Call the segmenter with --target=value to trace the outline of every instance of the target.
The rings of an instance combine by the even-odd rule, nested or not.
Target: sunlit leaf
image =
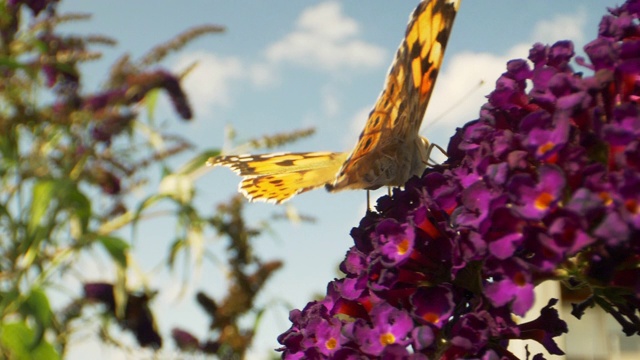
[[[127,253],[130,247],[130,245],[125,241],[119,238],[111,236],[99,236],[98,240],[118,265],[126,269],[127,263]]]
[[[64,186],[64,192],[59,192],[59,200],[62,207],[72,211],[71,212],[80,220],[83,232],[87,228],[91,213],[91,204],[87,197],[83,193],[79,191],[75,184],[68,182]]]
[[[184,239],[179,238],[174,241],[171,245],[168,258],[167,261],[169,268],[173,268],[177,256],[180,251],[185,247],[185,243]]]
[[[33,233],[40,223],[56,194],[56,182],[51,180],[44,180],[46,181],[41,181],[35,184],[33,188],[32,201],[29,222],[29,228],[31,233]]]
[[[165,142],[163,137],[161,133],[154,129],[139,121],[133,121],[133,125],[137,131],[138,131],[142,134],[146,135],[149,142],[155,149],[159,150],[163,150],[165,147]]]
[[[91,203],[83,193],[79,191],[74,183],[62,180],[43,180],[35,184],[33,188],[33,196],[30,214],[29,225],[30,232],[34,232],[41,223],[44,216],[55,199],[60,208],[70,210],[80,221],[83,231],[86,230],[91,213]]]
[[[194,260],[196,265],[200,268],[204,254],[205,247],[204,246],[204,235],[201,227],[197,226],[192,226],[189,230],[187,234],[187,241],[191,251],[191,255]]]
[[[170,196],[178,201],[182,203],[188,203],[193,198],[194,190],[194,185],[193,181],[189,176],[177,174],[171,174],[163,178],[160,184],[160,193]]]
[[[146,93],[144,100],[144,104],[146,105],[147,115],[151,122],[152,124],[155,117],[155,112],[160,92],[160,89],[156,88]]]
[[[25,304],[30,314],[44,327],[50,326],[52,313],[48,298],[46,294],[40,289],[33,289],[30,293],[26,300]]]
[[[4,323],[0,329],[0,340],[5,348],[10,352],[10,358],[18,360],[54,360],[61,358],[52,345],[43,339],[36,344],[34,342],[35,338],[34,331],[28,327],[25,323],[18,322],[12,323]]]
[[[14,69],[27,68],[28,66],[20,62],[15,60],[15,58],[4,56],[0,56],[0,66],[5,67],[10,69]]]
[[[214,150],[207,150],[202,152],[194,157],[185,164],[179,168],[176,173],[183,174],[191,174],[198,170],[202,169],[205,165],[208,159],[217,156],[221,154],[219,149]]]

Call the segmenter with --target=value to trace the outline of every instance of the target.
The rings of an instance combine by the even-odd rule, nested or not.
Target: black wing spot
[[[294,160],[287,159],[289,160],[283,160],[276,163],[276,165],[283,166],[290,166],[294,165]]]
[[[366,151],[369,149],[372,143],[372,139],[370,136],[363,145],[363,150]]]
[[[373,123],[373,127],[376,128],[377,128],[380,122],[380,116],[378,116],[380,115],[376,116]]]

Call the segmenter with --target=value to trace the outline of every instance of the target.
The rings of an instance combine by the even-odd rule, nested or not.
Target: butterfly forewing
[[[460,0],[434,0],[421,2],[410,17],[405,36],[392,64],[383,89],[351,154],[340,170],[333,184],[327,186],[330,191],[352,188],[374,189],[386,185],[403,185],[411,176],[421,174],[426,165],[424,141],[420,138],[419,129],[441,65],[445,49]]]

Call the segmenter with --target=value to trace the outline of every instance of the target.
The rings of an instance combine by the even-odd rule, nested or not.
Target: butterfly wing
[[[258,155],[236,155],[213,157],[208,162],[209,166],[227,166],[243,178],[238,189],[251,201],[264,201],[278,204],[287,200],[297,194],[311,190],[332,182],[337,172],[347,157],[347,153],[317,152],[309,152],[305,153],[281,153]]]
[[[327,186],[329,192],[352,188],[375,189],[385,185],[394,186],[403,185],[412,175],[420,175],[426,166],[425,143],[419,135],[419,129],[439,71],[454,19],[461,0],[426,0],[421,2],[410,17],[405,36],[397,52],[385,82],[385,86],[368,118],[366,124],[352,153],[342,166],[333,183]]]

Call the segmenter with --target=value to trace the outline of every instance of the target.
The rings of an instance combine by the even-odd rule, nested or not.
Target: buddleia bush
[[[448,160],[378,201],[376,211],[368,213],[351,233],[354,243],[340,266],[345,278],[329,282],[326,297],[290,314],[291,328],[279,337],[284,359],[356,358],[449,359],[467,358],[500,359],[516,358],[507,348],[512,339],[535,339],[552,355],[564,354],[553,339],[570,330],[553,307],[558,299],[550,299],[535,320],[517,324],[514,319],[528,314],[534,302],[534,288],[545,281],[559,281],[569,289],[579,289],[589,294],[583,302],[573,304],[573,316],[579,317],[596,305],[611,315],[628,337],[640,335],[640,111],[640,22],[640,1],[629,0],[601,19],[597,38],[583,47],[588,59],[574,58],[574,44],[564,40],[551,45],[533,44],[527,60],[510,60],[477,119],[466,124],[449,140]]]

